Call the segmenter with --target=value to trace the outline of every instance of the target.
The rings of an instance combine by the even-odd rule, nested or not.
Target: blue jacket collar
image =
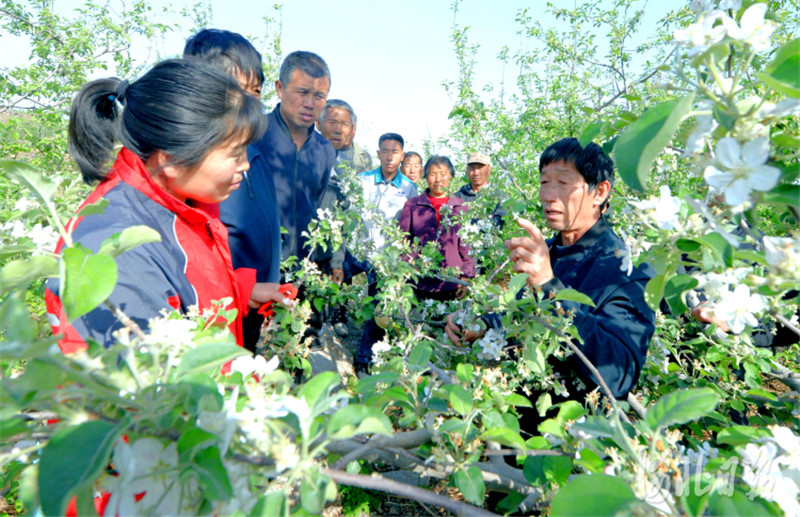
[[[375,184],[388,183],[393,185],[398,188],[401,188],[402,183],[404,179],[410,182],[410,180],[403,175],[399,170],[393,179],[389,183],[385,180],[381,172],[380,166],[372,171],[374,179]]]

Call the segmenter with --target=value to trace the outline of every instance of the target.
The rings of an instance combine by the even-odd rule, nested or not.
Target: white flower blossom
[[[38,206],[38,202],[26,197],[22,197],[16,202],[14,206],[14,210],[17,211],[24,212],[30,209],[34,208]]]
[[[719,302],[714,308],[714,312],[716,316],[727,323],[731,331],[735,334],[741,333],[744,329],[745,325],[752,327],[757,327],[758,321],[753,314],[761,312],[766,308],[766,303],[763,296],[756,294],[751,295],[749,287],[744,284],[740,284],[732,291],[723,296]]]
[[[674,230],[680,226],[679,213],[681,205],[680,199],[671,195],[670,189],[666,184],[660,187],[660,194],[658,198],[651,197],[647,200],[631,203],[652,218],[657,226],[663,230]]]
[[[161,441],[151,437],[144,437],[131,444],[118,440],[114,447],[113,460],[118,476],[107,480],[105,488],[111,492],[106,511],[111,515],[167,515],[192,514],[196,510],[190,506],[195,501],[198,494],[188,486],[182,484],[179,478],[177,445],[174,441],[165,447]]]
[[[719,141],[716,148],[716,164],[708,166],[705,170],[704,175],[707,183],[714,188],[723,191],[726,203],[731,206],[737,206],[747,201],[752,190],[767,191],[775,186],[780,176],[780,169],[765,165],[769,157],[769,143],[767,139],[760,138],[747,142],[741,147],[735,139],[727,137]]]
[[[787,116],[800,114],[800,99],[785,99],[773,105],[772,103],[764,102],[758,112],[758,117],[762,119],[771,118],[782,118]]]
[[[730,18],[726,16],[722,18],[722,23],[725,31],[728,37],[752,46],[754,50],[759,51],[766,50],[770,44],[770,37],[776,26],[774,22],[765,20],[765,15],[768,8],[767,4],[763,3],[756,3],[751,6],[743,13],[739,24]]]
[[[800,237],[793,238],[765,236],[762,240],[767,264],[779,272],[784,274],[789,278],[796,278],[800,277]]]
[[[689,135],[684,152],[681,157],[686,157],[700,153],[704,150],[706,143],[710,141],[711,134],[719,125],[710,112],[713,107],[713,102],[708,100],[699,102],[698,109],[704,111],[710,111],[705,115],[700,115],[696,117],[696,125],[693,133]]]
[[[727,17],[721,10],[713,10],[701,12],[698,16],[696,22],[683,29],[676,30],[673,34],[677,44],[687,48],[689,56],[694,56],[705,52],[724,38],[726,33],[725,28],[717,22]]]
[[[743,481],[751,487],[750,497],[760,496],[767,500],[776,502],[787,515],[800,516],[800,503],[798,503],[798,495],[800,491],[797,484],[781,471],[777,448],[774,442],[768,442],[761,445],[747,444],[745,448],[740,450],[743,468],[742,477]]]
[[[484,336],[475,343],[474,348],[477,353],[477,358],[485,360],[499,360],[501,356],[503,349],[507,344],[503,331],[492,328],[486,331]]]
[[[722,10],[730,10],[737,11],[741,8],[742,4],[742,0],[722,0],[719,4],[718,8]]]
[[[197,326],[197,323],[188,319],[180,318],[152,318],[149,322],[149,334],[143,342],[147,344],[160,344],[181,345],[187,347],[193,347],[194,331]]]
[[[268,363],[262,355],[254,356],[247,355],[238,357],[231,362],[231,372],[240,372],[244,378],[254,373],[260,377],[265,376],[275,371],[279,365],[279,360],[277,356],[273,356]]]

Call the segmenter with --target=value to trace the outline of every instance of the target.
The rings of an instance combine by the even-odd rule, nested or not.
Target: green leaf
[[[452,407],[459,415],[464,416],[474,409],[472,393],[460,385],[455,385],[450,392],[449,400]]]
[[[95,255],[82,246],[77,245],[63,250],[62,257],[64,272],[64,281],[61,287],[61,299],[68,323],[89,312],[105,301],[112,293],[117,281],[117,268],[114,259],[106,255]]]
[[[777,516],[785,514],[779,510],[774,503],[769,503],[760,497],[752,499],[737,486],[734,491],[730,496],[715,492],[710,495],[708,501],[708,515],[723,515],[727,517],[762,517],[770,515]]]
[[[361,405],[352,404],[339,409],[330,419],[327,424],[326,429],[329,436],[334,439],[345,439],[357,435],[371,433],[382,434],[387,436],[392,434],[392,423],[380,408]]]
[[[733,264],[733,254],[734,250],[731,244],[718,232],[713,232],[701,237],[697,237],[696,240],[712,251],[715,257],[720,264],[731,268]]]
[[[527,450],[525,442],[521,435],[505,427],[495,427],[486,431],[480,435],[480,439],[494,441],[506,446],[523,451]]]
[[[474,366],[470,364],[466,363],[459,363],[456,368],[457,377],[461,382],[465,383],[469,383],[472,379],[474,371]]]
[[[44,175],[36,168],[26,163],[13,160],[0,160],[0,169],[5,170],[7,177],[24,186],[38,198],[48,209],[51,214],[56,213],[55,207],[53,203],[53,198],[57,189],[57,185]]]
[[[535,406],[540,417],[544,417],[548,409],[553,406],[552,399],[550,393],[546,392],[539,396],[535,405]]]
[[[699,283],[698,280],[690,275],[680,274],[669,279],[664,289],[664,295],[667,302],[673,315],[677,316],[686,312],[688,308],[685,303],[683,294],[687,291],[696,288]]]
[[[591,516],[599,517],[606,516],[610,517],[626,511],[629,506],[637,501],[636,496],[626,482],[619,478],[605,475],[590,475],[586,474],[578,476],[556,493],[552,501],[550,514],[552,517]]]
[[[279,490],[269,492],[265,495],[259,498],[256,504],[250,512],[248,517],[272,517],[284,514],[285,498],[285,494]]]
[[[216,444],[218,439],[215,435],[201,429],[195,427],[183,432],[177,442],[177,448],[181,463],[186,463],[190,462],[197,452],[208,447]]]
[[[6,245],[0,246],[0,261],[16,255],[24,253],[28,253],[35,249],[34,243],[28,243],[26,244],[20,244]]]
[[[649,280],[645,288],[645,300],[648,306],[655,311],[659,310],[660,303],[664,293],[666,275],[661,274],[654,277]]]
[[[380,373],[372,375],[359,380],[355,388],[356,393],[367,395],[373,394],[376,390],[376,386],[378,383],[391,384],[398,378],[398,374],[394,372],[380,372]]]
[[[755,75],[761,82],[773,90],[792,98],[800,98],[800,88],[784,82],[774,77],[763,72],[757,72]]]
[[[408,359],[409,364],[421,368],[423,368],[427,366],[430,360],[432,353],[432,346],[427,342],[421,342],[414,347],[409,354]]]
[[[680,250],[686,252],[690,252],[695,251],[701,247],[702,245],[698,242],[693,239],[681,238],[676,241],[676,247]]]
[[[143,225],[139,225],[126,228],[121,233],[117,233],[111,236],[104,241],[98,253],[114,257],[137,246],[144,244],[161,241],[161,237],[158,231]]]
[[[693,388],[683,390],[673,391],[662,397],[652,406],[647,411],[645,420],[651,429],[659,429],[696,420],[710,413],[719,404],[719,396],[712,388]]]
[[[625,130],[619,137],[614,147],[614,157],[620,175],[627,185],[636,190],[642,192],[647,188],[647,179],[653,162],[674,136],[680,124],[691,108],[694,98],[694,93],[680,99],[664,102],[647,110],[638,120],[629,124]]]
[[[774,55],[775,57],[765,69],[765,73],[760,73],[756,75],[768,86],[791,97],[800,98],[800,65],[800,37],[785,43]]]
[[[11,418],[0,421],[0,442],[7,441],[9,438],[18,434],[24,433],[29,429],[23,420],[19,418]],[[3,401],[5,405],[8,401]]]
[[[220,451],[215,445],[204,449],[197,453],[192,464],[193,469],[197,472],[201,490],[205,496],[213,500],[218,500],[222,501],[230,499],[233,495],[233,490],[225,467],[220,456]]]
[[[88,216],[101,214],[105,212],[105,208],[109,205],[109,201],[107,198],[102,198],[96,202],[92,204],[88,204],[79,210],[76,215],[79,217],[84,217]]]
[[[485,493],[485,485],[482,476],[481,471],[478,467],[472,466],[465,471],[461,470],[456,471],[453,476],[452,482],[459,490],[467,501],[477,506],[482,506]]]
[[[224,364],[238,357],[252,354],[248,350],[233,344],[223,343],[213,343],[209,344],[205,344],[189,350],[184,354],[177,369],[176,376],[179,379],[197,373],[208,373],[219,368]]]
[[[300,488],[301,503],[302,509],[312,515],[320,515],[324,506],[325,500],[325,494],[324,485],[320,479],[314,479],[314,476],[304,476]]]
[[[588,125],[581,134],[579,138],[579,142],[582,147],[585,147],[586,145],[594,140],[594,138],[600,134],[606,122],[601,121],[597,121]]]
[[[526,457],[523,467],[523,474],[530,483],[535,486],[541,486],[548,482],[555,483],[562,485],[566,482],[570,474],[572,466],[571,458],[564,456],[549,456],[541,455]]]
[[[767,203],[785,205],[800,208],[800,185],[787,184],[785,185],[779,185],[770,191],[763,194],[762,199]]]
[[[79,491],[90,486],[107,467],[113,444],[117,437],[119,430],[115,424],[100,420],[93,420],[57,431],[43,450],[39,466],[38,483],[42,512],[46,515],[64,515],[68,500]]]
[[[24,259],[15,260],[8,263],[0,270],[0,294],[4,294],[14,290],[24,290],[33,282],[43,277],[52,277],[58,275],[58,262],[56,258],[50,255],[33,255]]]
[[[305,399],[309,407],[313,407],[319,398],[327,396],[331,389],[339,383],[339,378],[337,374],[331,371],[327,371],[313,376],[308,382],[301,386],[298,392],[298,396]]]
[[[573,400],[569,400],[559,404],[559,412],[556,419],[561,423],[572,422],[587,414],[588,412],[581,403]]]
[[[576,290],[571,288],[566,288],[557,292],[554,299],[557,300],[564,300],[571,301],[587,305],[591,307],[595,307],[595,305],[591,298],[587,295]]]
[[[576,464],[589,472],[596,474],[602,474],[605,468],[605,462],[595,452],[585,447],[578,452],[578,458],[575,462]]]
[[[766,428],[759,428],[737,425],[726,428],[720,431],[717,436],[717,444],[725,444],[733,446],[745,445],[749,443],[754,443],[763,438],[767,438],[772,436],[771,432]]]

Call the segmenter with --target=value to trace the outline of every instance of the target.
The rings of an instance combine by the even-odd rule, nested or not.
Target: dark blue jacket
[[[331,143],[313,128],[309,127],[309,136],[303,146],[298,150],[280,113],[280,103],[269,115],[269,127],[264,136],[252,146],[254,154],[259,153],[263,159],[251,162],[250,175],[267,174],[272,177],[280,223],[288,232],[282,235],[282,260],[294,255],[302,258],[308,254],[308,250],[304,249],[305,239],[301,235],[316,216],[317,208],[330,179],[331,172],[335,164],[335,151]],[[227,200],[227,204],[244,201],[237,209],[243,214],[251,214],[259,210],[268,210],[257,206],[271,201],[256,194],[255,198],[242,200],[243,196]],[[254,227],[260,224],[256,217],[242,219],[243,232],[256,237],[261,231]],[[263,250],[267,247],[264,242],[255,242]]]
[[[561,235],[548,242],[554,278],[541,286],[546,296],[568,287],[589,295],[596,307],[569,301],[560,301],[563,308],[575,314],[573,322],[584,344],[577,344],[602,375],[615,397],[623,397],[636,386],[655,327],[655,314],[645,302],[644,291],[647,283],[655,274],[653,267],[646,263],[633,270],[630,275],[620,270],[621,259],[615,255],[615,250],[625,250],[625,244],[613,231],[603,217],[572,246],[560,246]],[[589,371],[574,354],[569,365],[591,389],[596,385]],[[491,326],[498,326],[499,318],[493,315],[489,320]]]
[[[276,191],[272,175],[268,170],[265,157],[256,145],[250,145],[247,150],[250,166],[239,189],[233,191],[230,197],[220,204],[220,218],[227,227],[229,234],[229,241],[234,267],[244,267],[256,269],[256,282],[280,282],[281,243],[280,218],[278,211]]]

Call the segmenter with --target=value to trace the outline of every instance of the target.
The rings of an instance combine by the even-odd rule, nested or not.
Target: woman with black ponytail
[[[246,313],[248,305],[258,306],[269,299],[262,284],[255,284],[255,270],[233,270],[225,227],[218,219],[191,206],[193,202],[218,203],[226,199],[242,180],[242,173],[249,168],[245,147],[263,134],[267,125],[258,101],[240,88],[236,80],[211,65],[191,60],[170,60],[157,64],[141,78],[131,83],[113,78],[97,80],[86,85],[74,99],[69,124],[69,150],[81,170],[85,182],[98,185],[83,205],[93,204],[104,198],[109,202],[103,213],[72,219],[72,241],[96,252],[106,238],[133,225],[147,225],[160,233],[161,241],[138,246],[117,256],[118,282],[108,301],[140,326],[147,329],[149,318],[157,317],[163,309],[185,311],[193,305],[209,309],[212,301],[231,298],[240,315]],[[46,303],[54,332],[62,335],[59,344],[66,354],[86,347],[87,338],[108,346],[115,341],[114,332],[123,326],[105,303],[68,324],[60,301],[58,279],[47,281]],[[241,321],[239,317],[230,328],[241,345]],[[60,253],[64,243],[60,242],[56,252]]]

